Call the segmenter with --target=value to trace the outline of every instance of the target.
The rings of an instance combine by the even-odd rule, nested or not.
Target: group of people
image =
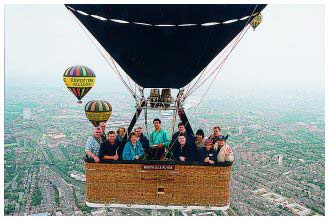
[[[186,132],[185,126],[181,121],[178,125],[178,131],[173,134],[170,139],[168,132],[167,132],[161,128],[161,119],[153,119],[154,130],[149,136],[149,140],[143,133],[143,127],[138,127],[127,136],[125,127],[120,127],[117,132],[112,130],[105,134],[106,126],[106,122],[101,122],[98,127],[94,127],[93,135],[89,137],[86,143],[85,151],[88,158],[94,160],[94,162],[98,163],[104,160],[123,160],[127,161],[138,160],[161,160],[166,159],[178,161],[189,161],[187,162],[198,161],[206,164],[213,165],[219,162],[233,162],[234,158],[232,150],[226,142],[227,137],[221,135],[221,130],[219,126],[214,127],[213,132],[208,138],[205,138],[203,130],[199,129],[195,135]]]

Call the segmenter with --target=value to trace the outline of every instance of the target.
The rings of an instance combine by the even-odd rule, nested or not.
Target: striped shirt
[[[90,151],[98,157],[99,157],[100,144],[99,143],[94,136],[90,136],[92,137],[89,137],[86,143],[85,150],[85,152]]]

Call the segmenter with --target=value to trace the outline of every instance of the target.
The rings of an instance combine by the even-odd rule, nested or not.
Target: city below
[[[228,144],[232,147],[235,158],[232,175],[230,208],[226,211],[130,209],[126,208],[92,208],[85,205],[84,149],[87,138],[92,135],[93,125],[86,119],[83,105],[92,99],[104,99],[111,103],[113,110],[112,115],[107,123],[107,130],[116,130],[121,126],[127,127],[134,113],[134,101],[127,92],[115,91],[96,93],[90,92],[84,99],[82,105],[76,104],[76,101],[65,87],[56,88],[39,86],[6,86],[5,91],[4,163],[5,167],[4,196],[5,215],[57,215],[129,215],[133,216],[142,215],[205,215],[216,216],[236,215],[243,216],[247,215],[304,216],[325,215],[325,151],[324,92],[291,91],[290,94],[259,95],[249,94],[216,97],[215,95],[209,95],[198,105],[200,97],[196,95],[185,102],[186,113],[195,132],[199,127],[205,131],[206,135],[210,135],[214,126],[220,126],[224,135],[229,134]],[[172,134],[172,111],[149,111],[147,132],[153,129],[152,120],[156,117],[162,119],[163,128]],[[144,117],[140,117],[136,124],[145,128]]]

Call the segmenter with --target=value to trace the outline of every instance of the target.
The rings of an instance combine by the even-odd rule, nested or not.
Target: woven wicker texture
[[[162,205],[166,206],[170,205],[185,206],[211,206],[220,207],[229,205],[230,193],[231,166],[226,167],[216,166],[196,166],[174,165],[172,170],[154,170],[146,169],[140,164],[107,164],[85,163],[86,179],[86,201],[91,203],[108,204],[126,204],[155,205]]]

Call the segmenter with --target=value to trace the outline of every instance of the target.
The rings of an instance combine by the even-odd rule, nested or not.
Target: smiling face
[[[115,141],[116,137],[115,133],[111,134],[108,134],[108,140],[112,145]]]
[[[185,145],[186,141],[186,140],[185,136],[178,136],[178,141],[181,145]]]
[[[100,127],[99,127],[95,128],[95,130],[93,132],[94,137],[99,138],[100,138],[102,132]]]
[[[205,145],[205,149],[208,151],[210,151],[212,147],[212,144],[210,143],[208,143]]]
[[[125,133],[125,129],[121,128],[119,130],[119,135],[122,137],[124,137]]]
[[[196,140],[199,141],[201,141],[203,139],[202,135],[197,134],[196,136]]]
[[[130,140],[133,145],[135,145],[137,141],[137,136],[135,135],[131,135]]]
[[[184,125],[180,125],[178,128],[178,130],[180,133],[184,133],[185,131],[185,126]]]
[[[218,140],[217,142],[218,146],[222,147],[223,145],[224,147],[224,140]]]
[[[140,137],[142,133],[142,129],[141,128],[137,128],[135,131],[136,135],[139,137]]]
[[[216,128],[215,127],[213,132],[215,137],[221,136],[220,135],[220,129]]]
[[[105,132],[106,127],[106,123],[104,122],[100,122],[99,127],[101,128],[102,132]]]
[[[100,121],[99,126],[102,130],[102,132],[105,132],[106,124],[105,122],[101,122]]]
[[[161,128],[161,123],[158,121],[154,121],[153,124],[155,129],[158,130]]]

